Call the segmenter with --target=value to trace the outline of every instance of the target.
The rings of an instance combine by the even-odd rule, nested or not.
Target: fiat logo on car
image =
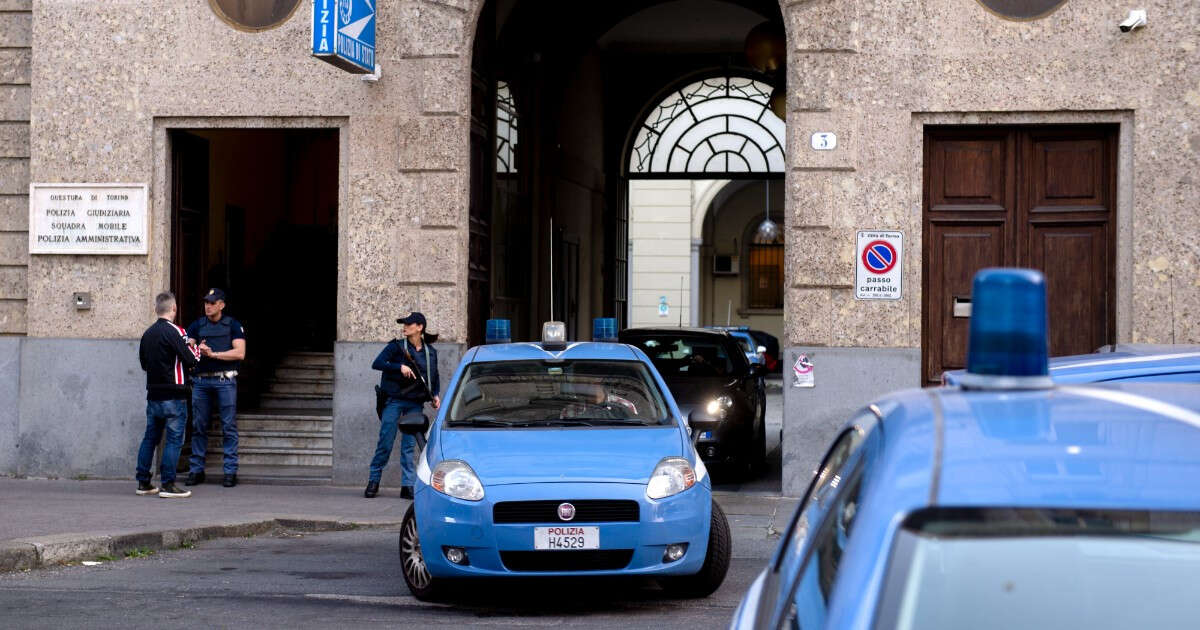
[[[563,521],[570,521],[575,517],[576,509],[571,503],[563,503],[558,506],[557,511],[559,518]]]

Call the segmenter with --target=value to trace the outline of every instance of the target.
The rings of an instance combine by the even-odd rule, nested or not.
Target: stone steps
[[[318,394],[285,394],[263,393],[259,400],[261,408],[273,410],[320,409],[330,413],[332,409],[332,395]]]
[[[283,381],[317,379],[332,381],[334,372],[332,367],[281,367],[276,368],[274,373],[276,379]]]
[[[293,378],[288,380],[274,379],[267,381],[267,394],[283,396],[294,394],[316,394],[325,397],[333,397],[333,379],[305,379]]]
[[[332,403],[334,370],[332,353],[298,352],[287,355],[279,362],[259,399],[260,408],[238,414],[239,451],[239,480],[257,483],[280,484],[323,484],[332,481],[333,433]],[[218,420],[210,428],[208,450],[206,454],[206,469],[219,473],[222,466],[221,434]]]
[[[332,370],[334,367],[334,358],[333,353],[301,352],[295,352],[287,355],[277,364],[276,368],[305,368],[303,369],[322,368]]]
[[[300,431],[292,430],[278,431],[244,430],[239,425],[239,453],[248,448],[264,447],[269,448],[312,449],[333,451],[332,435],[330,431]],[[210,434],[209,439],[208,453],[221,449],[222,436]]]

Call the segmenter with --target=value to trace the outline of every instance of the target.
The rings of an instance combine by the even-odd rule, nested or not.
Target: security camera
[[[1128,17],[1122,22],[1119,25],[1120,30],[1127,33],[1138,28],[1143,27],[1147,24],[1147,12],[1143,9],[1131,10]]]

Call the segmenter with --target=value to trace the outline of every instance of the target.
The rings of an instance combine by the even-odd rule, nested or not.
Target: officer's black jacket
[[[392,339],[371,364],[373,369],[382,371],[380,387],[391,398],[422,402],[428,400],[423,385],[416,379],[405,378],[401,371],[401,365],[407,365],[426,378],[430,390],[435,396],[440,394],[440,381],[438,372],[437,353],[431,344],[427,343],[422,344],[422,352],[417,352],[411,344],[407,345],[414,361],[408,362],[403,353],[404,339]],[[433,374],[426,374],[425,352],[429,353],[429,370]]]
[[[139,348],[139,358],[142,368],[146,373],[147,400],[175,400],[188,398],[187,382],[187,373],[199,363],[199,350],[189,347],[185,342],[186,332],[180,327],[160,317],[142,335]]]

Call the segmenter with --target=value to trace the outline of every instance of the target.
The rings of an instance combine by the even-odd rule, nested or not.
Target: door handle
[[[971,316],[972,308],[971,297],[955,296],[953,298],[953,306],[952,315],[956,318],[968,318]]]

